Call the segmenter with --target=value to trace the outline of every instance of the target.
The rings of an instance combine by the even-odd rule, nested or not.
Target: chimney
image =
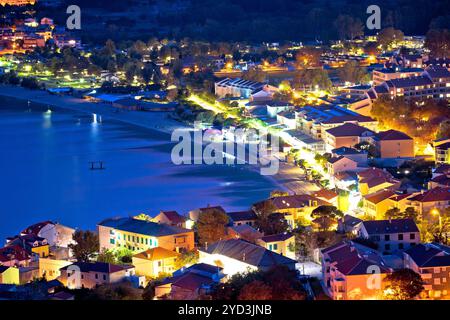
[[[392,222],[392,218],[390,216],[389,220],[389,224],[393,223]]]
[[[246,256],[244,251],[243,256],[243,260],[245,263],[246,259]]]

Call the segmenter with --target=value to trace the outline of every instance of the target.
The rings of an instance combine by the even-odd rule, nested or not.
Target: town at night
[[[324,308],[331,313],[344,303],[331,300],[353,300],[348,307],[376,299],[380,305],[407,300],[450,300],[450,3],[446,0],[426,1],[389,0],[367,1],[334,0],[0,0],[0,301],[46,301],[45,308],[52,310],[53,301],[70,300],[83,305],[88,301],[137,300],[181,318],[274,317],[284,308]]]

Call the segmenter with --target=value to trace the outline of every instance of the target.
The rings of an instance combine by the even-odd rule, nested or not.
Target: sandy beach
[[[66,109],[81,112],[100,115],[104,118],[108,118],[149,129],[165,133],[169,135],[177,128],[187,127],[182,123],[170,118],[167,112],[151,112],[120,110],[112,107],[108,104],[100,103],[95,103],[82,99],[69,96],[64,96],[54,95],[42,90],[32,90],[16,86],[0,85],[0,96],[4,96],[19,99],[50,106],[50,107]],[[279,172],[274,175],[265,177],[276,184],[282,190],[288,191],[295,194],[310,193],[320,189],[316,184],[306,181],[304,174],[301,169],[291,164],[284,162],[279,162]],[[259,171],[261,166],[255,165],[249,168]]]
[[[104,103],[95,103],[82,99],[69,96],[64,96],[54,95],[42,90],[31,90],[20,87],[0,85],[0,96],[10,97],[50,106],[53,107],[100,115],[105,118],[109,118],[149,129],[155,130],[169,134],[175,129],[185,126],[183,124],[168,117],[168,112],[154,112],[132,111],[117,109],[113,108],[109,105]]]

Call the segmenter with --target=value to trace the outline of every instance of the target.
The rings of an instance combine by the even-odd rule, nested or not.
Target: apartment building
[[[179,252],[194,249],[194,233],[192,230],[181,228],[175,226],[130,218],[120,218],[118,219],[108,219],[98,224],[98,229],[100,249],[108,249],[120,247],[127,248],[135,252],[139,252],[156,247],[161,247],[170,250]]]

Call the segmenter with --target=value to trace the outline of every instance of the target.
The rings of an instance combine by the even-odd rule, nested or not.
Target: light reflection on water
[[[276,187],[258,173],[241,166],[176,166],[171,163],[170,152],[172,146],[169,135],[130,126],[93,115],[81,114],[54,109],[49,114],[46,107],[31,104],[31,112],[25,103],[2,98],[0,102],[0,146],[2,153],[0,160],[1,175],[0,192],[2,196],[0,239],[17,233],[28,225],[41,220],[53,219],[74,227],[94,229],[97,222],[107,217],[132,215],[144,212],[154,216],[161,210],[176,210],[183,214],[194,208],[210,205],[221,205],[230,210],[246,209],[254,202],[268,195]],[[89,170],[89,161],[104,161],[106,170]]]

